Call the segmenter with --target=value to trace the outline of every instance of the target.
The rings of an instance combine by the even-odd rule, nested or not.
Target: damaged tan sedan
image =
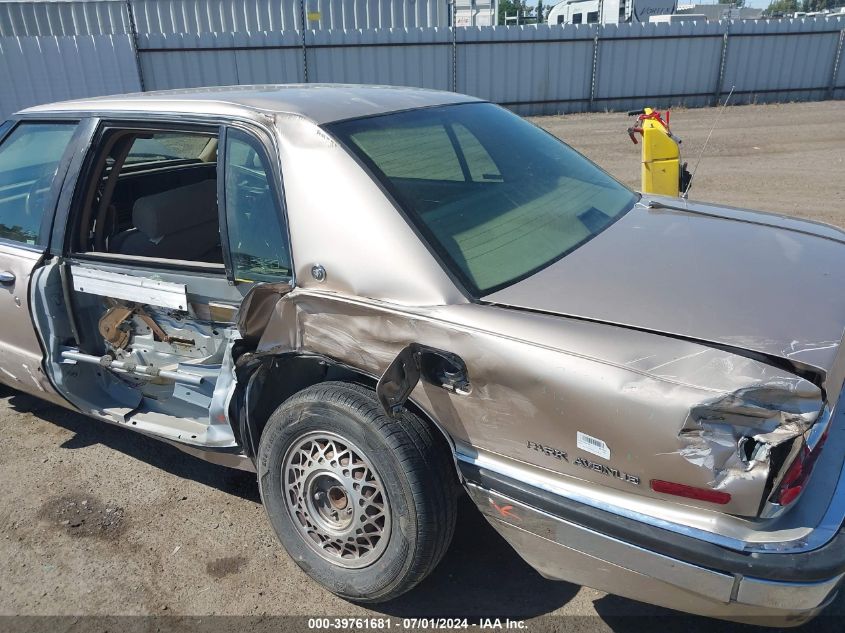
[[[161,440],[216,463],[255,471],[271,525],[291,557],[315,580],[343,598],[364,602],[388,601],[418,584],[442,559],[452,536],[460,485],[508,542],[541,574],[688,612],[725,618],[800,624],[833,600],[845,568],[844,410],[838,405],[845,369],[845,233],[833,227],[771,215],[634,194],[551,135],[495,105],[453,93],[363,86],[252,86],[109,97],[30,108],[0,127],[0,379],[14,388]]]

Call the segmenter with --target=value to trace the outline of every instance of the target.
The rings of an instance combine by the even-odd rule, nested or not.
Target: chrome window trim
[[[71,252],[68,257],[81,261],[89,261],[93,263],[112,263],[120,265],[124,265],[133,263],[152,268],[177,268],[181,270],[194,269],[199,272],[213,273],[222,276],[225,272],[225,265],[221,263],[151,257],[118,253],[110,253],[90,251]]]

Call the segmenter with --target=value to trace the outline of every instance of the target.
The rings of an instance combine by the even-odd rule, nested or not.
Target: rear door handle
[[[12,272],[6,271],[2,271],[4,272],[0,272],[0,284],[9,285],[14,283],[16,278]]]

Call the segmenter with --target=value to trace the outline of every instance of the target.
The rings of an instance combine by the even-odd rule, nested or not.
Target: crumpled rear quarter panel
[[[684,504],[746,516],[758,514],[769,469],[768,461],[744,463],[736,447],[741,435],[767,436],[774,444],[793,438],[805,431],[821,407],[820,390],[807,381],[762,363],[690,342],[599,324],[475,304],[412,309],[297,289],[280,300],[256,351],[293,350],[319,353],[378,377],[407,343],[415,342],[454,353],[466,361],[472,392],[462,396],[421,381],[411,397],[462,446],[492,453],[628,494],[679,501],[651,491],[648,480],[656,478],[730,492],[731,502],[723,506],[683,499]],[[576,448],[577,430],[603,440],[611,450],[609,461]],[[788,415],[763,405],[774,395],[776,403],[795,412]]]

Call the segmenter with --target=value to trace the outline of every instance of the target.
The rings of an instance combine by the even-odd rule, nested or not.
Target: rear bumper
[[[465,462],[460,463],[470,496],[488,520],[530,565],[547,578],[578,583],[615,594],[681,611],[712,617],[770,625],[799,625],[815,616],[834,599],[845,572],[845,532],[841,532],[822,549],[794,554],[744,554],[686,536],[676,534],[568,500]]]

